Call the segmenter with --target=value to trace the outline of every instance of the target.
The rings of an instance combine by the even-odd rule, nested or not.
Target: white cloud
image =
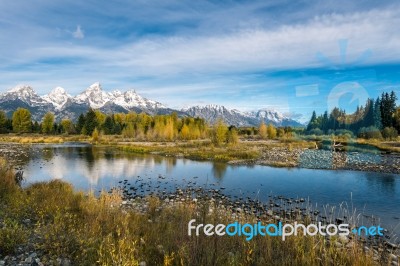
[[[80,25],[78,25],[76,29],[72,34],[74,38],[79,39],[83,39],[85,36],[83,30],[82,30]]]
[[[218,103],[249,108],[273,101],[268,98],[274,89],[283,87],[284,82],[275,77],[235,80],[244,73],[264,73],[269,71],[288,70],[326,66],[316,55],[320,52],[334,64],[341,64],[341,59],[338,39],[348,39],[347,62],[352,63],[367,49],[372,50],[372,56],[361,62],[357,66],[400,62],[400,29],[392,25],[400,25],[399,5],[373,9],[353,9],[341,13],[315,12],[311,9],[305,16],[302,9],[293,16],[285,13],[281,21],[273,14],[257,13],[260,5],[245,7],[233,5],[228,11],[211,12],[204,14],[193,9],[191,13],[180,12],[178,17],[171,17],[177,14],[172,11],[159,16],[146,16],[139,11],[140,22],[151,20],[158,21],[154,25],[173,24],[188,20],[189,14],[197,26],[186,28],[182,26],[167,33],[153,34],[141,34],[119,39],[115,34],[107,34],[107,26],[97,23],[96,19],[107,19],[93,11],[90,17],[79,22],[86,27],[97,28],[85,42],[71,42],[71,36],[82,39],[86,35],[79,24],[74,32],[63,35],[57,34],[57,27],[64,28],[59,21],[54,22],[53,29],[24,22],[27,34],[19,34],[21,29],[19,25],[0,27],[0,36],[9,36],[3,39],[13,40],[13,46],[6,42],[0,42],[2,64],[0,68],[1,83],[0,89],[10,88],[17,83],[30,83],[42,94],[57,86],[66,87],[70,93],[76,94],[95,81],[100,80],[106,89],[136,87],[140,93],[171,106],[178,106],[194,100],[208,102],[208,97],[217,93]],[[232,96],[229,92],[243,92],[255,87],[259,90],[253,94],[256,98]],[[128,23],[135,24],[130,19],[138,16],[125,14]],[[99,10],[108,14],[109,10],[98,6]],[[73,62],[63,64],[63,60],[73,58]],[[260,90],[266,91],[265,99],[260,96]],[[244,24],[250,17],[254,17],[254,21]],[[45,63],[54,58],[58,63]],[[283,98],[278,104],[285,107]],[[116,24],[123,30],[125,25]],[[120,10],[111,17],[119,15]],[[71,29],[74,25],[64,26]]]

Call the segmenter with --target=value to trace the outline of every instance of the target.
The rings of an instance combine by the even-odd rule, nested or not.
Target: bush
[[[19,225],[17,221],[9,219],[8,219],[4,221],[3,229],[2,227],[0,230],[0,253],[5,254],[9,254],[14,253],[17,246],[25,242],[27,238],[28,232],[20,225]]]
[[[369,127],[363,127],[359,130],[358,135],[358,137],[366,139],[382,139],[382,135],[379,129],[375,127],[371,126]]]
[[[15,178],[15,174],[13,170],[7,162],[6,160],[0,157],[0,199],[4,198],[6,195],[11,194],[17,189],[19,188]]]
[[[310,135],[314,135],[319,136],[323,135],[324,133],[321,129],[317,128],[310,130],[309,133]]]
[[[385,127],[382,132],[383,137],[387,140],[390,139],[388,140],[393,140],[397,138],[398,137],[398,133],[396,129],[393,127]]]

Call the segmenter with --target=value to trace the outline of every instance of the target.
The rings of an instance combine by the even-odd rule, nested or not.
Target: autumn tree
[[[181,129],[180,133],[180,137],[185,140],[191,139],[190,138],[190,134],[189,127],[185,124],[184,124]]]
[[[223,121],[222,119],[218,119],[213,128],[211,133],[211,137],[212,141],[216,146],[220,146],[222,144],[226,142],[227,138],[228,127],[226,125]]]
[[[238,144],[239,140],[238,133],[235,127],[231,127],[229,131],[228,130],[227,140],[228,144],[233,145],[233,146]]]
[[[53,132],[54,122],[55,121],[54,114],[50,112],[47,112],[44,116],[42,122],[42,132],[46,134],[49,134]]]
[[[267,130],[267,126],[265,125],[264,121],[262,121],[259,127],[259,134],[262,139],[266,139],[268,136]]]
[[[134,127],[132,123],[128,123],[128,125],[122,130],[122,134],[124,137],[131,138],[135,137],[135,132]]]
[[[267,135],[269,139],[273,139],[276,138],[277,135],[277,131],[275,127],[271,124],[269,124],[267,128]]]
[[[92,141],[97,143],[100,139],[100,134],[97,128],[95,128],[92,133]]]
[[[31,114],[28,109],[23,108],[19,108],[13,113],[12,120],[12,124],[14,132],[21,133],[31,132],[32,127],[31,120]]]
[[[69,134],[74,134],[75,132],[75,128],[71,120],[69,119],[63,119],[61,122],[62,132]]]

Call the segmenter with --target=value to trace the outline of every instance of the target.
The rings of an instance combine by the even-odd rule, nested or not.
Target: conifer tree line
[[[313,111],[312,116],[306,130],[307,133],[319,135],[328,134],[334,134],[339,135],[344,133],[348,133],[363,138],[379,138],[392,139],[397,137],[400,130],[400,107],[396,106],[397,97],[394,91],[390,93],[384,92],[381,96],[374,99],[367,99],[365,106],[358,106],[355,112],[351,114],[346,114],[346,111],[335,107],[329,114],[326,110],[322,115],[317,116],[316,112]]]

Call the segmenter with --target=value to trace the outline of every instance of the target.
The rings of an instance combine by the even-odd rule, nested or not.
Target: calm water
[[[313,205],[338,205],[345,202],[368,216],[372,215],[380,218],[383,226],[400,236],[400,175],[349,171],[316,170],[293,168],[276,168],[264,166],[232,166],[222,163],[204,162],[151,155],[126,154],[111,148],[98,148],[80,145],[38,145],[34,147],[37,151],[24,166],[24,175],[29,183],[54,179],[60,179],[72,183],[77,190],[93,190],[97,192],[103,189],[108,189],[119,185],[118,181],[128,179],[132,185],[137,186],[143,183],[143,193],[147,194],[155,190],[173,191],[177,187],[184,187],[188,185],[218,188],[226,188],[222,191],[227,195],[248,196],[265,201],[271,196],[281,195],[287,197],[309,199]]]

